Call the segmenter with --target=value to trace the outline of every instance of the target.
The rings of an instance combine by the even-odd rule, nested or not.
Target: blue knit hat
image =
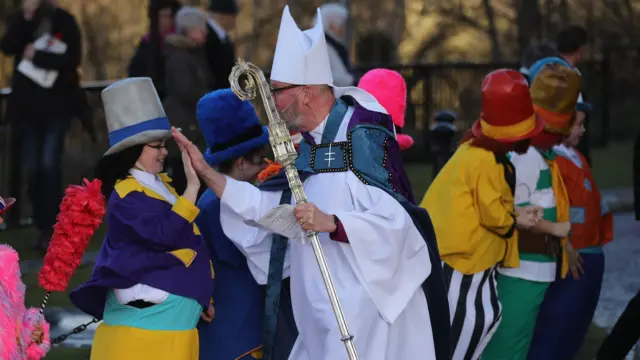
[[[196,110],[196,116],[207,144],[207,149],[204,156],[208,163],[214,167],[222,162],[240,157],[253,150],[261,148],[269,143],[268,127],[261,125],[253,106],[249,101],[242,101],[229,89],[221,89],[204,95],[198,102]]]

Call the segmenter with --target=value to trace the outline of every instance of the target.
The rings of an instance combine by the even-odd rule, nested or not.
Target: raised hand
[[[187,153],[191,161],[191,165],[198,175],[210,168],[199,149],[190,141],[186,137],[186,136],[179,131],[174,127],[172,127],[172,135],[181,150],[184,149]]]
[[[185,174],[187,182],[187,187],[193,187],[199,189],[200,185],[200,180],[197,173],[192,164],[191,159],[187,150],[182,147],[180,147]]]

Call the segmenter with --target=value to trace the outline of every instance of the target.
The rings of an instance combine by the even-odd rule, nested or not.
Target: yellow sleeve
[[[183,196],[179,196],[176,201],[172,208],[173,211],[185,219],[190,223],[194,221],[200,211],[197,206]]]
[[[504,171],[501,165],[497,165],[493,167],[478,166],[479,171],[477,178],[475,189],[475,196],[477,209],[481,225],[493,232],[507,239],[513,235],[515,228],[515,222],[514,199],[509,186],[504,176]]]

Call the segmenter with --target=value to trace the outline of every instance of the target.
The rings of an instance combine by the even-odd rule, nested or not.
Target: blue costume
[[[208,246],[210,256],[214,266],[216,286],[219,291],[214,294],[216,314],[211,324],[200,323],[198,327],[200,340],[200,359],[207,360],[250,359],[262,358],[262,325],[264,305],[264,287],[258,284],[251,273],[246,258],[223,232],[220,222],[220,201],[212,191],[208,188],[197,203],[201,211],[196,221]],[[262,148],[269,143],[267,128],[260,124],[251,102],[239,100],[228,88],[205,95],[198,103],[196,114],[207,143],[205,157],[210,166],[217,166],[223,162],[235,159],[253,150]],[[296,338],[296,330],[292,315],[281,321],[279,326],[286,326],[289,330],[279,332],[283,334],[294,332],[293,337],[287,336],[279,337],[284,346],[279,348],[280,354],[278,359],[286,360]],[[289,296],[286,290],[282,296],[281,305],[290,307],[281,312],[281,316],[291,313]]]

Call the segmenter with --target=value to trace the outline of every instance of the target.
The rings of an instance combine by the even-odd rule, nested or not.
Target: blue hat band
[[[122,128],[111,132],[108,134],[110,145],[111,147],[128,138],[138,134],[145,131],[158,130],[164,130],[171,131],[171,126],[167,117],[166,116],[148,120],[143,122],[128,126]]]

